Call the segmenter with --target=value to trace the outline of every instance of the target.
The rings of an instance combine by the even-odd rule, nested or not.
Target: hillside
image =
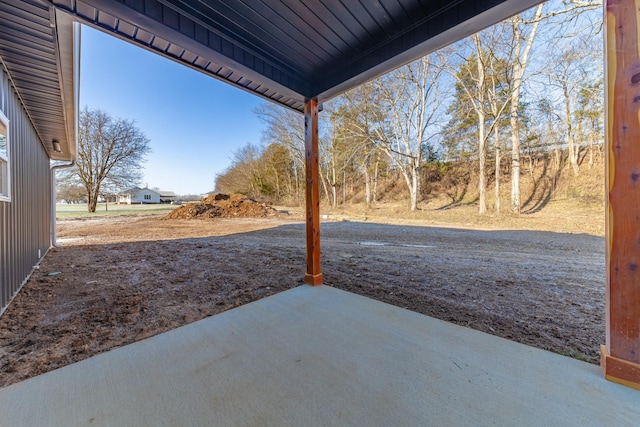
[[[523,162],[523,172],[521,176],[521,190],[522,210],[520,215],[512,214],[510,208],[510,176],[503,170],[500,182],[500,213],[495,212],[495,181],[493,171],[488,170],[487,197],[488,214],[478,215],[478,177],[473,164],[462,163],[451,166],[443,173],[430,175],[436,177],[423,183],[423,198],[418,211],[410,212],[405,185],[398,179],[387,178],[381,182],[379,200],[368,208],[364,202],[364,191],[357,192],[344,203],[332,208],[326,202],[321,210],[336,219],[369,220],[379,222],[399,222],[441,225],[452,224],[466,227],[500,229],[533,229],[550,231],[604,235],[604,165],[597,161],[590,169],[585,163],[576,177],[570,167],[561,167],[559,171],[553,172],[551,159],[534,163]]]

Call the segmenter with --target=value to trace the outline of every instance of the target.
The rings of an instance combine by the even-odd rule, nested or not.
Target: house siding
[[[152,190],[148,189],[142,189],[133,195],[132,196],[132,203],[149,204],[160,204],[160,195],[156,192]],[[149,196],[149,200],[144,198],[145,194]]]
[[[50,173],[49,158],[40,141],[8,77],[7,71],[0,66],[0,109],[9,120],[9,149],[11,202],[0,201],[0,314],[5,310],[12,298],[16,295],[31,273],[33,268],[46,253],[50,245]]]

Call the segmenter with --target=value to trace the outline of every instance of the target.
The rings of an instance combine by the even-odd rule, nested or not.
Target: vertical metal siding
[[[9,161],[11,165],[11,202],[0,202],[0,314],[4,311],[11,300],[20,289],[41,257],[47,252],[50,242],[50,186],[49,159],[19,99],[10,83],[5,69],[0,68],[0,108],[9,121]]]

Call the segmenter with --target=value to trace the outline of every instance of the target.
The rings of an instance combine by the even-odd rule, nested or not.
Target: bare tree
[[[549,79],[559,85],[562,90],[564,105],[564,117],[568,149],[569,162],[573,170],[574,175],[578,175],[579,169],[578,157],[580,144],[580,135],[576,135],[576,131],[573,126],[573,105],[577,96],[576,92],[579,88],[573,84],[575,76],[573,72],[577,71],[574,65],[578,57],[578,52],[571,50],[563,52],[561,60],[556,64],[560,66],[559,73],[551,74]],[[586,78],[586,76],[581,77]]]
[[[520,120],[519,111],[521,107],[520,102],[521,95],[525,72],[529,62],[531,50],[541,22],[553,18],[560,17],[558,25],[563,28],[571,27],[575,21],[582,13],[595,10],[601,7],[602,2],[598,0],[593,1],[585,0],[567,0],[562,3],[562,6],[543,15],[544,4],[537,5],[530,20],[523,14],[515,16],[506,22],[512,29],[513,34],[511,50],[512,56],[512,83],[510,113],[512,161],[512,186],[511,199],[513,212],[519,213],[521,208],[520,191]]]
[[[277,143],[282,145],[288,149],[293,160],[293,185],[295,188],[295,195],[294,199],[298,202],[302,201],[304,192],[302,183],[304,182],[305,158],[304,121],[299,113],[279,106],[273,103],[265,102],[255,109],[254,113],[265,123],[266,127],[263,131],[262,136],[263,142],[266,146],[272,143]]]
[[[604,108],[603,103],[604,99],[603,92],[603,74],[600,72],[597,77],[587,84],[583,85],[578,94],[578,107],[576,111],[576,118],[580,124],[584,127],[587,135],[588,153],[589,156],[588,165],[589,170],[594,167],[594,155],[601,156],[604,139],[603,134]]]
[[[80,113],[78,135],[78,156],[75,168],[69,170],[63,179],[68,183],[77,183],[85,187],[87,196],[89,212],[95,212],[99,196],[105,192],[111,192],[138,184],[142,175],[140,169],[146,154],[150,151],[149,140],[135,125],[133,120],[113,118],[103,111],[99,110],[91,110],[86,107]]]
[[[324,105],[324,113],[319,120],[319,164],[321,181],[326,198],[334,209],[337,205],[338,195],[338,187],[340,184],[340,174],[344,175],[345,164],[343,160],[343,142],[336,132],[335,117],[333,113],[332,103],[328,103]]]
[[[81,185],[68,184],[58,186],[57,193],[57,200],[62,200],[69,204],[79,203],[87,201],[86,193],[86,189]]]
[[[388,122],[382,122],[376,131],[380,149],[388,156],[404,178],[410,193],[410,209],[417,210],[418,199],[420,192],[420,172],[425,151],[433,144],[432,139],[438,135],[439,121],[444,114],[444,104],[446,97],[442,89],[444,68],[440,64],[436,55],[431,54],[398,69],[377,80],[381,101],[388,112]]]
[[[379,166],[379,148],[376,128],[381,127],[386,119],[382,109],[377,102],[379,95],[374,82],[368,82],[342,95],[336,103],[336,107],[332,113],[332,119],[335,124],[337,137],[343,142],[343,188],[346,177],[347,163],[351,164],[363,177],[365,188],[365,201],[368,208],[375,201],[377,188],[376,186]],[[343,190],[343,200],[346,192]]]
[[[488,146],[488,141],[493,130],[497,145],[499,137],[498,124],[509,103],[509,98],[504,96],[504,90],[508,85],[507,73],[503,73],[506,60],[497,58],[497,47],[500,43],[503,35],[500,27],[493,27],[480,33],[475,34],[465,42],[472,42],[467,47],[464,43],[456,47],[456,51],[469,52],[468,56],[461,55],[462,62],[458,64],[448,61],[442,56],[443,63],[448,63],[446,67],[449,72],[456,80],[456,91],[454,103],[448,108],[453,117],[449,124],[455,128],[476,128],[477,151],[479,170],[479,214],[485,214],[487,194],[486,187],[486,165]],[[496,206],[499,211],[499,189],[495,191],[498,195]],[[499,159],[499,147],[496,152]],[[452,58],[452,52],[447,55]]]
[[[263,150],[259,147],[251,143],[247,143],[235,151],[230,165],[222,173],[217,175],[215,185],[216,191],[226,193],[239,193],[244,194],[250,197],[258,197],[262,188],[261,182],[263,178],[261,171],[261,164],[260,160],[263,154]]]
[[[590,9],[583,6],[561,20],[554,33],[555,43],[548,47],[551,60],[541,74],[545,77],[543,84],[552,90],[545,91],[544,98],[554,102],[557,111],[563,111],[560,115],[564,125],[564,138],[568,152],[568,160],[575,176],[579,174],[581,146],[589,144],[590,166],[592,163],[594,134],[593,129],[597,130],[599,121],[603,114],[603,106],[596,101],[603,96],[600,90],[603,73],[599,52],[592,47],[602,43],[599,26],[589,25],[589,16],[580,16],[579,12],[586,12]],[[579,21],[574,25],[560,25],[573,21]]]

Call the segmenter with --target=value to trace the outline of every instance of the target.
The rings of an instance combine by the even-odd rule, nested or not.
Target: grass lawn
[[[86,204],[79,204],[75,205],[61,204],[56,204],[56,218],[82,218],[106,216],[140,215],[167,214],[177,207],[176,205],[164,204],[138,205],[123,205],[109,204],[99,203],[95,213],[88,213]]]

